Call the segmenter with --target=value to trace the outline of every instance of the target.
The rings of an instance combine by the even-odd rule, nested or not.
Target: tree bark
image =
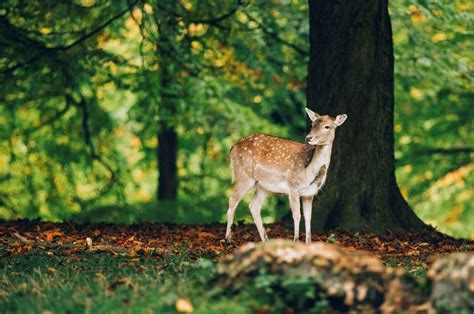
[[[159,141],[158,156],[158,169],[159,173],[158,192],[158,200],[176,200],[178,184],[177,170],[178,137],[174,128],[164,127],[160,129],[158,136]]]
[[[313,230],[320,231],[335,227],[353,230],[371,231],[383,234],[389,228],[393,233],[425,228],[424,224],[413,212],[401,194],[396,181],[395,172],[393,122],[394,118],[394,65],[392,33],[387,0],[346,0],[342,1],[326,0],[309,0],[310,36],[310,56],[307,81],[307,100],[309,108],[321,114],[335,115],[344,113],[348,114],[348,121],[337,130],[331,163],[326,184],[315,199],[313,221]]]
[[[178,23],[175,17],[170,15],[164,15],[159,17],[159,22],[158,27],[159,31],[158,50],[160,85],[159,125],[157,154],[158,162],[158,190],[157,194],[158,200],[163,200],[174,201],[177,197],[178,184],[177,167],[178,145],[178,136],[175,125],[177,110],[176,97],[179,87],[176,74],[179,73],[177,62],[175,62],[177,46],[176,40]],[[176,3],[171,2],[170,10],[175,10]]]

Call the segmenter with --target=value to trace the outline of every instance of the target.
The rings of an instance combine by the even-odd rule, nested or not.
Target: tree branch
[[[42,55],[57,51],[66,51],[80,44],[102,31],[106,27],[130,11],[140,0],[135,0],[134,2],[128,5],[126,9],[120,12],[93,30],[83,35],[73,42],[67,45],[49,47],[39,41],[32,39],[25,35],[23,30],[10,24],[6,18],[0,16],[0,25],[2,29],[2,33],[11,41],[16,42],[21,41],[25,47],[33,47],[37,52],[34,56],[22,62],[19,62],[3,70],[2,73],[6,74],[10,73],[19,68],[35,62],[40,59]]]
[[[158,111],[158,107],[160,102],[158,97],[152,84],[149,75],[149,71],[146,70],[146,63],[144,50],[145,40],[147,40],[147,37],[145,33],[145,29],[146,27],[144,18],[140,23],[135,17],[131,11],[130,15],[135,22],[139,28],[141,36],[141,40],[140,44],[139,49],[141,60],[141,68],[147,87],[150,92],[153,99],[155,103],[155,109],[156,109],[154,113],[150,112],[149,119],[154,119]]]
[[[248,5],[248,3],[241,0],[237,0],[236,6],[233,8],[228,12],[220,16],[207,18],[191,20],[186,20],[186,22],[191,23],[196,23],[209,24],[213,25],[218,26],[218,23],[230,17],[235,14],[238,9],[242,6],[244,6]],[[171,11],[164,5],[158,2],[156,5],[162,10],[176,18],[178,18],[182,19],[183,17],[175,12]]]
[[[89,148],[91,160],[99,162],[110,174],[110,179],[108,184],[98,193],[99,195],[104,194],[109,191],[112,187],[116,180],[117,176],[115,172],[108,162],[105,161],[100,154],[98,154],[93,143],[91,131],[89,125],[89,113],[87,105],[85,98],[81,94],[80,101],[76,104],[80,108],[82,112],[82,116],[81,123],[85,141]]]
[[[474,153],[474,147],[463,147],[441,148],[435,148],[419,147],[421,148],[416,148],[409,152],[407,157],[401,159],[397,159],[396,162],[398,166],[403,165],[410,163],[407,159],[413,160],[434,155],[459,155],[470,154]]]
[[[82,112],[81,126],[84,134],[84,138],[90,152],[90,156],[93,160],[97,158],[97,154],[92,140],[91,133],[89,126],[89,113],[88,109],[87,104],[82,94],[80,100],[77,104],[80,108]]]
[[[204,19],[190,20],[189,22],[193,23],[212,24],[214,25],[230,17],[235,14],[238,9],[242,6],[248,5],[249,4],[240,0],[237,0],[236,6],[228,12],[220,16],[206,19]]]
[[[293,43],[289,42],[278,36],[278,34],[271,30],[267,28],[261,23],[251,15],[247,12],[243,11],[246,16],[252,21],[256,23],[259,29],[261,29],[263,33],[274,40],[291,48],[301,55],[304,56],[308,56],[308,51],[300,47]]]
[[[66,96],[66,104],[63,108],[52,115],[51,117],[47,118],[43,121],[36,127],[30,128],[22,132],[26,135],[29,135],[35,132],[48,125],[53,123],[58,120],[62,117],[69,111],[72,106],[72,102]]]
[[[474,148],[472,147],[455,147],[451,148],[432,148],[417,152],[417,154],[431,155],[436,154],[450,155],[451,154],[469,154],[474,152]]]
[[[139,0],[135,0],[133,3],[129,4],[127,8],[124,10],[115,15],[107,21],[102,24],[95,29],[85,34],[69,45],[61,46],[47,48],[50,49],[64,51],[69,49],[85,41],[93,36],[97,34],[101,31],[106,27],[115,21],[123,16],[128,12],[137,4]]]

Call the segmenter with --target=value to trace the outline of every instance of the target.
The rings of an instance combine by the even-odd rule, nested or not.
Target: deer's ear
[[[337,116],[336,117],[334,121],[335,125],[338,126],[342,125],[345,121],[347,119],[347,115],[346,114],[342,114]]]
[[[307,108],[305,108],[306,111],[311,121],[314,121],[318,119],[319,117],[320,119],[320,115],[313,111]]]

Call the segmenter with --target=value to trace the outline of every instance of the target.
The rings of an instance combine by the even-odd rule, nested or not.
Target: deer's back
[[[265,182],[270,183],[278,181],[286,181],[289,175],[296,172],[300,169],[304,169],[305,165],[309,162],[312,156],[311,152],[311,148],[304,144],[289,140],[264,134],[255,134],[240,139],[233,147],[231,153],[231,161],[234,172],[238,177],[238,172],[243,171],[247,175],[264,184]]]

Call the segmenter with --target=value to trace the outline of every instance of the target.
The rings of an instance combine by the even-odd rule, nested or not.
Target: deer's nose
[[[313,137],[311,135],[307,135],[305,139],[307,144],[309,142],[311,141]]]

